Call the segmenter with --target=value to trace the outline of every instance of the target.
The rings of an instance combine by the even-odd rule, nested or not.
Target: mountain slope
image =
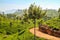
[[[46,15],[49,17],[58,17],[59,15],[57,11],[52,9],[48,9]]]

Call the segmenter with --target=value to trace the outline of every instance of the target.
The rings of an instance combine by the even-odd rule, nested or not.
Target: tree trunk
[[[34,19],[34,40],[36,40],[36,35],[35,37],[36,33],[35,29],[36,25],[36,19]]]

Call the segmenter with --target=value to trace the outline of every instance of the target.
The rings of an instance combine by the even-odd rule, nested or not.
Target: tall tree
[[[33,21],[34,25],[34,33],[35,33],[36,21],[36,19],[40,19],[41,18],[46,14],[46,10],[44,11],[39,7],[34,4],[31,4],[28,10],[28,16],[31,20],[32,18],[34,22]],[[35,35],[34,34],[34,36],[35,36]]]

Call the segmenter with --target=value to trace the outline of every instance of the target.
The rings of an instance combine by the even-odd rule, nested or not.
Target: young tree
[[[39,7],[34,4],[31,4],[31,5],[28,10],[28,15],[29,19],[33,19],[34,23],[33,21],[34,25],[34,33],[35,33],[36,21],[36,19],[40,19],[41,18],[46,14],[46,10],[44,11]]]

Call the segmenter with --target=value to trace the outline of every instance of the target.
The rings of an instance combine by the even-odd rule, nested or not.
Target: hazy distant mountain
[[[7,10],[3,12],[6,14],[12,14],[16,12],[21,12],[23,10],[17,9],[13,9],[11,10]]]
[[[7,10],[3,12],[6,14],[14,14],[18,15],[23,14],[23,10],[17,9],[13,9],[11,10]]]
[[[15,14],[17,16],[22,16],[24,14],[23,10],[19,9],[11,9],[13,10],[8,10],[4,12],[7,14]],[[49,17],[58,17],[58,15],[59,15],[57,11],[52,9],[48,9],[46,15]]]
[[[22,16],[24,12],[22,12],[24,11],[19,9],[17,10],[12,14],[14,14],[18,16]]]
[[[11,10],[7,10],[5,12],[4,10],[5,14],[10,14],[14,13],[17,9],[13,9]]]

